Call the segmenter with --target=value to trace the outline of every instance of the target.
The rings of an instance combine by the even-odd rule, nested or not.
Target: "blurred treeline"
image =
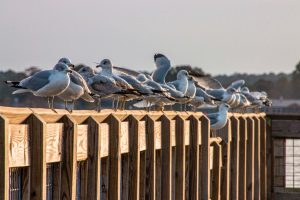
[[[271,98],[275,99],[279,98],[290,99],[300,99],[300,61],[295,67],[294,71],[288,74],[284,73],[274,74],[276,73],[260,74],[255,74],[237,73],[230,75],[218,75],[213,77],[221,82],[224,87],[228,85],[233,81],[240,79],[244,79],[246,81],[246,85],[252,90],[262,91],[266,91]],[[4,80],[18,81],[35,73],[41,70],[37,67],[30,67],[21,72],[16,72],[11,70],[5,71],[0,71],[0,105],[5,106],[17,106],[40,107],[47,107],[47,100],[44,98],[36,97],[31,94],[27,93],[14,95],[11,94],[14,90],[3,83]],[[173,68],[167,75],[166,80],[169,81],[176,79],[176,75],[179,70],[183,69],[190,70],[194,71],[194,74],[198,74],[200,76],[212,76],[201,69],[203,68],[186,65],[181,65]],[[89,104],[82,101],[77,101],[76,108],[85,109],[89,109],[94,107],[94,105],[90,103]],[[58,109],[63,107],[63,103],[60,99],[56,98],[55,105]],[[104,107],[110,107],[110,101],[108,100],[103,100]],[[84,65],[81,64],[76,66],[79,68]]]

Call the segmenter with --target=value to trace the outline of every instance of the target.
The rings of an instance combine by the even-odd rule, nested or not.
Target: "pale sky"
[[[53,66],[59,58],[65,56],[70,57],[75,64],[84,63],[92,66],[104,58],[110,58],[116,66],[126,66],[138,70],[142,69],[150,71],[154,69],[153,54],[157,52],[163,53],[169,57],[173,65],[188,64],[201,67],[204,71],[214,74],[241,72],[261,73],[266,72],[291,72],[296,64],[300,59],[300,0],[294,0],[194,0],[150,0],[146,1],[140,0],[110,1],[96,0],[28,0],[24,1],[10,0],[0,0],[0,70],[5,70],[9,68],[19,71],[29,66],[39,66],[45,69]]]

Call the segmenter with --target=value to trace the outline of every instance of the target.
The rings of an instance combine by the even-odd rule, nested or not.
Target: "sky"
[[[231,74],[237,72],[257,73],[270,72],[291,72],[300,59],[300,0],[215,0],[211,1],[197,0],[193,1],[189,0],[130,0],[122,1],[108,0],[28,0],[24,1],[10,0],[0,0],[0,70],[13,69],[19,72],[30,66],[38,66],[44,69],[51,68],[60,57],[68,56],[75,64],[84,63],[91,66],[105,58],[110,58],[115,66],[127,66],[132,69],[152,71],[154,69],[153,54],[159,52],[165,54],[170,58],[172,65],[188,64],[200,67],[206,72],[213,74]]]

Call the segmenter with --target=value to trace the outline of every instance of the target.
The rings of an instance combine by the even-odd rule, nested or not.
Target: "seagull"
[[[223,103],[219,105],[218,112],[214,113],[211,113],[207,114],[207,116],[210,120],[211,129],[213,130],[217,130],[222,128],[226,125],[227,121],[228,109],[229,111],[230,106],[227,104]]]
[[[64,58],[60,58],[58,62],[59,63],[63,63],[67,65],[72,69],[74,69],[75,65],[73,64],[72,63],[70,59],[66,57],[62,57]]]
[[[242,87],[241,89],[241,93],[248,99],[253,107],[258,107],[266,106],[270,107],[272,104],[272,102],[268,97],[266,92],[256,92],[258,91],[250,92],[250,91],[248,87]]]
[[[152,73],[152,77],[154,81],[159,83],[161,84],[165,84],[165,78],[168,72],[171,68],[171,64],[170,60],[164,55],[159,53],[154,55],[154,60],[156,68],[156,70]]]
[[[18,82],[12,81],[6,81],[4,82],[12,87],[19,89],[15,91],[14,90],[13,94],[17,94],[21,93],[30,92],[35,96],[46,97],[48,98],[48,106],[54,111],[53,105],[54,97],[61,94],[66,90],[70,83],[70,78],[69,73],[72,72],[66,64],[62,63],[57,63],[52,70],[46,70],[38,72],[37,73]],[[52,98],[51,104],[50,102],[50,98]]]

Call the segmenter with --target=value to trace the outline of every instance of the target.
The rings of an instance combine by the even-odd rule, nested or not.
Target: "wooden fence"
[[[108,199],[112,200],[125,199],[164,199],[199,199],[203,200],[250,199],[267,199],[266,130],[265,114],[230,114],[227,125],[221,130],[211,133],[208,119],[201,113],[167,111],[163,112],[125,111],[112,112],[111,110],[105,110],[99,113],[92,111],[75,111],[71,114],[63,110],[57,110],[57,113],[47,109],[36,109],[0,107],[0,199],[34,199],[38,200],[51,199]]]

